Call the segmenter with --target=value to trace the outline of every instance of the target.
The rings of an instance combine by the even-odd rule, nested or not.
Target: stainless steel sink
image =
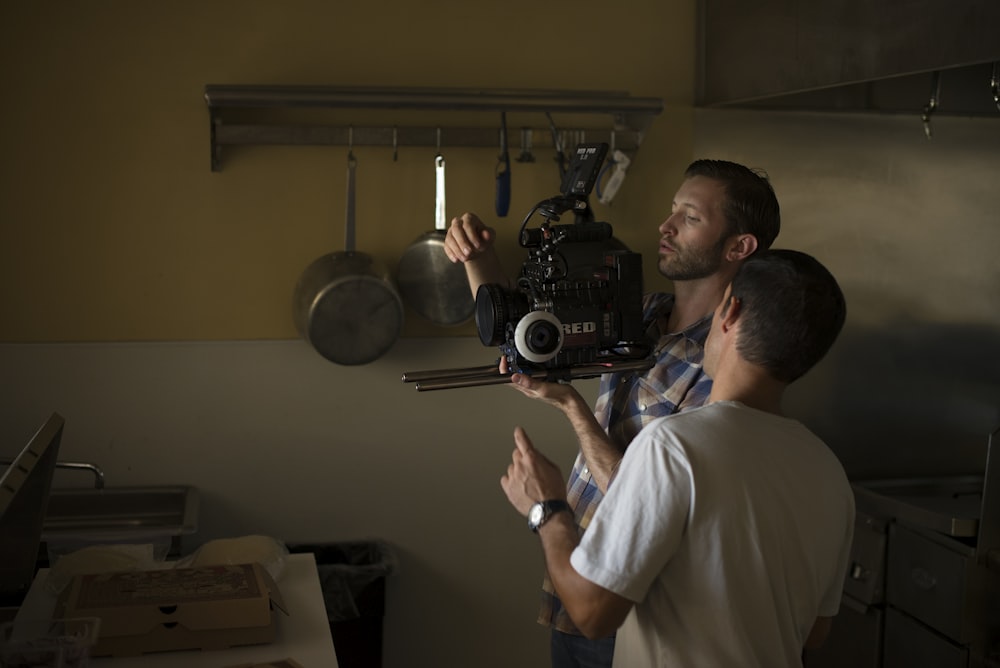
[[[197,489],[189,486],[145,486],[68,489],[52,489],[42,535],[44,541],[104,542],[115,541],[136,542],[147,539],[168,538],[194,533],[197,529],[199,502]]]

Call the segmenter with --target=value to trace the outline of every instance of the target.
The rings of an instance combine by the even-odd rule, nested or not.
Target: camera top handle
[[[609,148],[607,143],[580,143],[575,149],[571,163],[562,180],[560,195],[542,201],[535,205],[522,222],[520,233],[520,242],[522,247],[538,247],[544,233],[539,230],[527,230],[527,223],[537,211],[546,219],[541,228],[548,228],[551,221],[558,221],[561,215],[568,211],[572,211],[578,215],[578,219],[589,210],[588,198],[595,185]],[[593,240],[600,240],[610,237],[608,233],[608,237],[599,236]],[[593,232],[584,234],[590,236]]]

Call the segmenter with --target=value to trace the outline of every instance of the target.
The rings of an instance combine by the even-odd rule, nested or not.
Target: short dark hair
[[[725,186],[726,198],[722,208],[730,227],[728,236],[735,234],[752,234],[758,240],[758,250],[768,249],[780,233],[780,208],[772,186],[766,173],[762,170],[749,168],[743,165],[725,160],[700,159],[689,164],[684,177],[702,176],[722,182]]]
[[[731,283],[731,297],[740,300],[740,330],[736,348],[745,359],[768,369],[773,377],[784,382],[791,382],[802,376],[826,354],[842,329],[846,316],[846,301],[836,279],[818,260],[802,252],[782,249],[760,252],[750,257],[741,264]]]

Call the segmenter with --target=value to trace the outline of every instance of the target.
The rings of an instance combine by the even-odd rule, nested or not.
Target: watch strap
[[[535,524],[529,521],[529,527],[532,531],[537,533],[540,527],[546,523],[556,512],[567,511],[572,514],[572,508],[566,500],[562,499],[551,499],[540,502],[543,512],[541,519]]]

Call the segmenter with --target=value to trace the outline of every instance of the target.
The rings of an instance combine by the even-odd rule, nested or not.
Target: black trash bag
[[[325,605],[329,622],[345,621],[364,617],[382,617],[384,613],[384,577],[398,571],[398,560],[388,544],[381,541],[355,541],[351,542],[314,544],[288,544],[290,553],[312,552],[315,557]]]

